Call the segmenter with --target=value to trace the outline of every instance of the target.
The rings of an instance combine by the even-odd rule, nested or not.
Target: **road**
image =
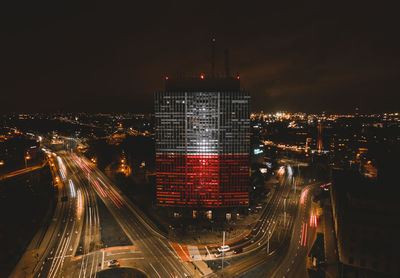
[[[92,167],[88,160],[75,154],[71,154],[69,160],[77,165],[82,173],[90,180],[90,184],[99,197],[103,202],[131,241],[140,251],[144,259],[141,265],[142,270],[151,277],[186,277],[190,276],[190,272],[182,262],[168,242],[160,233],[153,228],[151,224],[143,218],[141,213],[136,210],[133,205],[123,193],[119,191],[113,183],[109,181],[107,177],[96,168]],[[100,255],[98,251],[97,259]]]
[[[142,268],[146,273],[155,277],[173,276],[181,277],[189,276],[189,271],[171,247],[166,239],[151,226],[149,221],[144,220],[142,214],[136,210],[127,198],[99,171],[95,168],[91,166],[90,162],[83,158],[74,154],[70,156],[84,173],[86,180],[90,179],[90,183],[98,195],[105,204],[135,246],[142,252],[142,256],[146,262]],[[278,219],[282,222],[284,208],[297,203],[298,194],[293,191],[293,183],[299,182],[291,176],[283,176],[278,187],[267,206],[263,210],[260,220],[255,226],[250,234],[246,237],[232,244],[230,248],[234,249],[239,247],[243,248],[243,253],[239,255],[249,254],[255,251],[265,249],[268,244],[269,239],[277,227]],[[253,264],[247,264],[247,269],[238,265],[232,267],[232,273],[236,273],[244,271],[251,268],[265,260],[265,253],[262,252],[262,255],[258,255],[259,260],[253,260]],[[213,248],[199,249],[202,257],[210,258],[210,249],[213,253]],[[291,219],[289,215],[286,216],[285,224],[287,228],[290,224]],[[232,252],[228,252],[226,257],[236,256]],[[98,253],[96,261],[101,256]],[[238,266],[242,271],[237,271]]]
[[[59,277],[63,275],[64,263],[70,259],[75,254],[80,238],[80,234],[83,224],[83,216],[81,191],[75,185],[77,181],[73,174],[68,172],[61,156],[53,155],[57,158],[55,164],[59,172],[62,181],[58,183],[59,189],[59,197],[52,221],[43,239],[42,244],[44,246],[35,268],[35,277]]]
[[[301,180],[299,177],[294,177],[290,175],[286,175],[281,177],[280,183],[271,199],[263,211],[259,221],[253,228],[251,233],[246,237],[230,246],[233,250],[239,247],[243,247],[243,253],[234,256],[231,251],[227,257],[244,256],[240,261],[225,268],[223,272],[219,271],[216,273],[208,275],[208,277],[215,277],[219,276],[230,277],[237,277],[241,274],[245,273],[255,267],[266,262],[270,258],[274,256],[276,251],[269,247],[269,241],[274,232],[279,235],[282,243],[290,231],[291,224],[294,218],[292,214],[296,211],[296,208],[299,197],[300,189],[294,190],[294,184],[298,185]],[[267,249],[269,252],[267,255]],[[287,212],[285,216],[285,211]]]
[[[25,168],[8,173],[0,176],[0,180],[8,179],[9,178],[24,174],[37,170],[44,167],[46,164],[46,162],[41,165],[30,167]]]
[[[315,237],[317,224],[315,216],[311,213],[312,191],[318,186],[308,186],[303,190],[300,198],[298,214],[294,222],[291,238],[288,249],[285,256],[273,273],[270,277],[301,277],[308,278],[306,266],[307,255],[312,246]]]
[[[149,224],[119,190],[99,171],[91,166],[85,158],[66,152],[62,151],[52,155],[56,157],[54,165],[58,169],[59,183],[59,200],[51,223],[43,240],[45,247],[37,261],[34,271],[36,277],[95,277],[97,272],[107,268],[107,262],[117,255],[122,255],[121,262],[122,266],[125,260],[133,260],[140,261],[139,268],[151,277],[190,277],[190,272],[176,254],[165,238]],[[112,248],[102,248],[101,243],[100,220],[97,199],[97,195],[106,206],[131,241],[133,245],[127,250],[122,247]],[[82,255],[76,256],[77,251]]]
[[[41,243],[33,272],[36,277],[95,277],[97,273],[107,267],[107,262],[116,258],[120,260],[122,266],[134,266],[152,277],[190,277],[193,271],[185,260],[162,233],[154,225],[108,178],[85,158],[74,153],[61,151],[50,155],[54,157],[54,167],[53,174],[58,180],[59,198],[53,219]],[[271,249],[269,256],[265,251],[274,232],[279,231],[285,239],[292,223],[294,228],[288,254],[274,273],[274,277],[282,277],[291,273],[302,273],[309,242],[305,237],[312,238],[312,229],[307,224],[307,209],[309,205],[308,189],[306,188],[301,198],[297,218],[285,212],[296,206],[299,199],[299,189],[294,191],[294,184],[299,184],[299,178],[288,175],[283,175],[267,206],[263,208],[260,219],[247,236],[238,241],[229,243],[232,250],[242,248],[243,252],[237,255],[227,251],[226,257],[244,256],[245,258],[225,269],[224,274],[231,277],[245,272],[266,261],[274,253]],[[132,243],[129,247],[104,248],[101,244],[100,217],[98,207],[98,201],[103,203]],[[216,245],[198,249],[199,259],[215,260]],[[209,277],[218,276],[220,272]]]

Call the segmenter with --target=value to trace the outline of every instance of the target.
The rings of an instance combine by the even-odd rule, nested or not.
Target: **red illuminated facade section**
[[[201,88],[201,86],[189,86],[189,89],[169,90],[168,83],[166,92],[155,93],[156,139],[156,198],[158,206],[204,208],[217,208],[246,207],[249,203],[249,163],[250,97],[248,93],[238,89],[225,91],[223,86],[219,88]]]
[[[175,155],[164,155],[160,154],[156,156],[157,164],[157,200],[159,205],[170,206],[179,206],[202,207],[209,208],[220,207],[248,206],[249,199],[248,188],[249,172],[248,159],[248,155]]]

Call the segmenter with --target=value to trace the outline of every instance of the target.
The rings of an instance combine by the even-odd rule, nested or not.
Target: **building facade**
[[[157,205],[162,206],[204,208],[231,207],[249,206],[249,158],[250,136],[250,94],[240,90],[239,80],[234,78],[224,78],[222,79],[204,79],[166,80],[166,91],[155,93],[156,147],[156,193]]]

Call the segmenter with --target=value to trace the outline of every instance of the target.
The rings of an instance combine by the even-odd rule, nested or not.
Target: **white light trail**
[[[60,168],[59,171],[61,176],[64,181],[66,178],[64,171]]]
[[[292,176],[293,172],[291,166],[289,165],[287,165],[287,168],[288,176]]]
[[[71,193],[71,197],[73,198],[76,197],[76,193],[74,185],[71,179],[69,179],[69,184]]]

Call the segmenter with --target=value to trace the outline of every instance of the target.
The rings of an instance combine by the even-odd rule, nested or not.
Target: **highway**
[[[79,267],[79,274],[74,275],[80,277],[93,277],[99,269],[99,262],[101,259],[98,254],[94,253],[94,251],[98,250],[101,246],[100,218],[99,213],[96,193],[91,187],[87,178],[77,166],[66,152],[62,157],[66,163],[68,171],[70,171],[74,176],[79,187],[79,198],[78,202],[85,214],[79,251],[83,253],[82,260],[78,261]],[[69,270],[68,268],[68,273],[74,273]]]
[[[89,180],[92,187],[99,197],[104,203],[133,244],[140,250],[144,258],[140,268],[151,277],[190,277],[190,272],[186,267],[163,236],[150,225],[146,220],[142,218],[141,213],[136,211],[134,207],[128,199],[109,181],[107,177],[96,168],[92,167],[88,160],[73,153],[69,159],[74,162]]]
[[[138,264],[138,268],[151,277],[191,277],[190,272],[183,263],[165,238],[142,216],[141,212],[137,212],[134,206],[102,173],[92,166],[85,158],[61,150],[56,154],[52,154],[55,159],[53,175],[59,177],[59,198],[53,218],[43,239],[42,243],[45,247],[40,256],[33,271],[35,273],[34,277],[96,277],[96,273],[108,267],[106,263],[118,255],[123,266],[125,260],[135,260]],[[100,221],[98,206],[98,197],[104,203],[133,244],[127,249],[123,247],[109,248],[102,248],[101,242]]]
[[[35,277],[96,277],[96,273],[106,268],[109,261],[116,258],[120,261],[121,266],[135,266],[151,277],[190,277],[193,271],[169,241],[139,209],[100,171],[85,158],[75,153],[61,151],[50,154],[53,158],[53,174],[58,181],[59,197],[53,218],[41,244],[41,250],[33,271]],[[266,249],[273,234],[279,230],[283,239],[289,236],[291,224],[293,226],[292,239],[287,255],[273,274],[273,277],[287,277],[292,273],[305,275],[305,258],[309,243],[308,238],[312,237],[312,229],[307,223],[309,200],[309,187],[305,188],[299,199],[300,188],[294,193],[294,184],[299,184],[301,179],[287,174],[282,176],[269,202],[262,210],[260,220],[245,237],[235,242],[228,242],[232,249],[225,254],[225,258],[242,256],[244,258],[225,268],[223,273],[225,277],[232,277],[243,274],[275,255],[275,250],[270,249],[270,254],[266,255]],[[99,201],[103,203],[133,244],[127,247],[104,248],[101,243],[100,218],[98,206]],[[199,248],[200,260],[221,260],[213,255],[219,245]],[[239,254],[232,254],[235,248],[242,248],[243,252]],[[206,276],[211,277],[220,276],[221,271]],[[299,205],[297,218],[292,212]],[[284,217],[284,211],[288,212]]]
[[[255,267],[266,262],[269,258],[275,255],[276,250],[270,249],[267,255],[267,250],[269,245],[268,241],[275,232],[281,234],[282,242],[288,235],[294,217],[293,212],[295,212],[299,197],[300,189],[294,190],[294,184],[299,184],[301,180],[298,176],[294,177],[290,175],[285,175],[281,177],[280,183],[277,187],[271,199],[263,211],[259,221],[253,228],[250,234],[241,240],[230,245],[233,250],[242,246],[244,252],[236,255],[228,251],[226,258],[240,256],[245,257],[234,264],[227,267],[222,271],[208,275],[208,277],[216,277],[220,276],[237,277],[241,274],[245,273]],[[286,216],[283,214],[286,209]]]
[[[307,255],[312,246],[315,236],[317,223],[316,216],[311,213],[312,191],[317,187],[314,185],[310,185],[303,189],[300,200],[298,213],[293,225],[292,234],[289,246],[283,259],[270,277],[301,277],[308,278],[306,266]]]
[[[74,255],[78,245],[80,237],[80,232],[83,224],[82,209],[80,205],[82,201],[81,192],[75,185],[76,181],[73,175],[68,172],[62,159],[60,156],[54,155],[57,158],[55,164],[57,167],[61,180],[58,184],[59,192],[59,197],[52,221],[43,239],[42,244],[44,246],[35,268],[35,277],[59,277],[63,275],[64,264]]]

